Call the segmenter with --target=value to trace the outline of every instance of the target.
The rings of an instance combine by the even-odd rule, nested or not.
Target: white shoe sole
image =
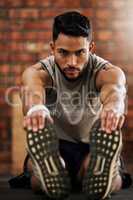
[[[54,129],[52,125],[47,124],[46,128],[37,132],[36,133],[31,131],[27,132],[27,145],[28,151],[35,165],[40,182],[41,182],[42,190],[44,190],[49,197],[59,199],[64,197],[68,195],[70,191],[71,187],[70,181],[67,170],[65,168],[64,163],[60,155],[58,148],[58,140]]]
[[[96,200],[94,199],[104,199],[110,194],[113,176],[113,173],[114,165],[116,165],[116,161],[122,145],[122,136],[120,132],[121,131],[114,131],[113,133],[109,134],[108,134],[103,131],[98,130],[99,124],[94,127],[93,127],[91,132],[90,139],[90,161],[87,173],[83,181],[83,190],[87,193],[87,197],[88,195],[90,199]]]

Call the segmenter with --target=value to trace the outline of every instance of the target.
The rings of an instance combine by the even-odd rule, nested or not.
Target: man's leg
[[[86,157],[84,161],[84,168],[82,165],[82,167],[79,174],[80,174],[84,175],[83,182],[83,191],[85,191],[89,197],[91,199],[104,199],[111,193],[120,189],[122,184],[121,176],[119,175],[118,162],[118,161],[122,146],[122,136],[120,131],[114,131],[113,133],[109,134],[105,132],[100,130],[100,121],[97,121],[94,125],[91,131],[90,136],[90,157]]]
[[[70,185],[70,181],[67,170],[65,168],[64,163],[60,155],[58,147],[58,141],[53,125],[47,124],[45,128],[44,129],[37,132],[28,131],[27,134],[27,143],[28,151],[30,155],[32,161],[33,171],[32,181],[32,185],[36,190],[39,185],[37,184],[39,183],[40,184],[41,190],[45,192],[49,197],[59,199],[57,198],[62,198],[68,195],[70,191],[71,187]],[[37,180],[40,181],[37,183]]]

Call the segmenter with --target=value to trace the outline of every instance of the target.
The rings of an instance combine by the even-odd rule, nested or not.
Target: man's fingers
[[[118,128],[121,129],[123,125],[125,120],[125,116],[124,115],[120,117],[118,125]]]
[[[119,128],[119,129],[122,128],[124,121],[125,117],[123,116],[119,116],[115,113],[112,111],[103,111],[101,114],[101,128],[102,130],[107,132],[108,133],[112,133],[110,132],[114,131]]]
[[[107,113],[103,112],[101,114],[101,128],[104,132],[105,129],[106,121],[106,114]]]
[[[114,115],[112,111],[107,111],[107,112],[106,116],[107,115],[106,119],[105,130],[107,133],[111,133],[111,129],[113,121],[113,117]]]
[[[49,123],[53,123],[53,120],[51,116],[49,115],[44,115],[44,112],[40,111],[39,112],[35,112],[28,116],[25,116],[23,121],[23,125],[25,129],[29,130],[33,130],[35,132],[39,130],[39,129],[43,129],[45,126],[45,120],[47,119]]]
[[[106,133],[111,133],[111,128],[113,116],[113,112],[111,111],[103,111],[101,115],[101,128],[102,130],[108,132]]]
[[[45,126],[45,118],[44,117],[40,115],[39,117],[38,115],[38,125],[39,129],[43,129]]]
[[[32,130],[31,118],[29,117],[25,117],[24,122],[24,128],[26,128],[28,130]]]
[[[37,116],[36,115],[32,115],[31,117],[32,129],[35,133],[39,128],[39,121]]]
[[[120,117],[115,115],[114,114],[113,121],[111,129],[113,131],[117,129],[118,128],[118,124]]]
[[[110,133],[111,133],[115,130],[117,129],[119,118],[115,113],[113,113],[112,120],[110,127]]]

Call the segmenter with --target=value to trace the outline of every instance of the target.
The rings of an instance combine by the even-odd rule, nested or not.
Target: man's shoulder
[[[45,65],[46,67],[50,65],[51,66],[53,66],[55,64],[55,60],[53,55],[49,56],[48,56],[40,60],[39,62]]]
[[[91,52],[90,57],[90,61],[92,61],[93,65],[96,67],[100,65],[105,65],[103,64],[109,63],[109,61],[101,57],[94,53],[93,55]]]

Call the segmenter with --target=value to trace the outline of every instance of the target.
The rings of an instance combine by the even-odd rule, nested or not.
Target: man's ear
[[[96,49],[96,46],[94,41],[93,40],[90,44],[89,49],[90,52],[91,50],[91,53],[95,53]]]
[[[54,52],[54,42],[52,41],[50,42],[51,54],[55,53]]]

